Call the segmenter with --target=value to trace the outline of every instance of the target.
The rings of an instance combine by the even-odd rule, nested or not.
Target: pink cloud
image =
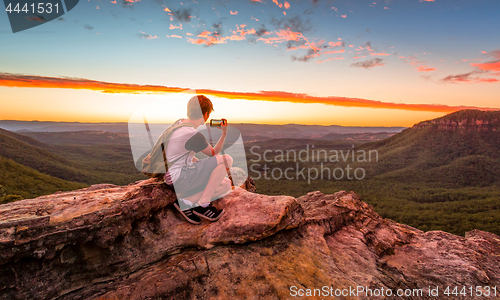
[[[420,65],[422,66],[418,66],[417,69],[418,72],[427,72],[434,71],[437,69],[430,67],[428,67],[424,65]]]
[[[419,60],[414,56],[408,56],[407,59],[404,59],[404,55],[398,58],[401,58],[405,60],[404,61],[408,63],[413,66],[414,66],[417,72],[428,72],[437,70],[433,67],[427,66],[425,65],[426,61],[423,61]]]
[[[460,83],[495,83],[500,82],[497,78],[486,78],[481,76],[490,76],[500,77],[500,50],[496,50],[489,52],[481,51],[486,56],[494,58],[494,60],[483,63],[470,63],[470,66],[475,69],[467,73],[455,75],[450,75],[442,79],[443,82]],[[480,60],[480,58],[474,60]]]
[[[328,44],[332,47],[336,47],[340,46],[344,44],[342,41],[339,41],[335,42],[329,42]]]
[[[335,51],[327,51],[321,52],[324,54],[333,54],[342,53],[346,51],[343,49]]]
[[[182,24],[181,22],[179,26],[176,26],[172,24],[170,24],[169,28],[170,30],[177,29],[182,29]]]
[[[338,57],[334,58],[329,58],[324,60],[316,61],[316,63],[322,63],[335,60],[342,60],[346,58],[343,57]]]

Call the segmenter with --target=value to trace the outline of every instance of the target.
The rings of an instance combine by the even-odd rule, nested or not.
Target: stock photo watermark
[[[363,180],[366,175],[366,169],[358,164],[367,163],[378,162],[379,156],[377,150],[360,150],[314,149],[314,145],[307,144],[306,149],[298,150],[265,150],[264,152],[260,146],[251,146],[250,153],[258,158],[253,158],[249,160],[250,166],[250,175],[256,180],[263,178],[267,180],[307,180],[308,184],[317,179],[324,180]],[[347,165],[334,167],[334,163],[344,163]],[[352,167],[349,163],[357,163],[356,167]],[[285,167],[279,165],[285,163]]]
[[[5,10],[9,19],[12,31],[14,33],[29,29],[46,23],[61,17],[63,15],[71,10],[78,4],[79,0],[4,0]]]

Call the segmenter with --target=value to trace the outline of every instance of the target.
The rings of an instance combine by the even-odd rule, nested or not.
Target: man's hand
[[[220,119],[223,121],[220,128],[221,128],[223,134],[227,134],[228,127],[228,123],[226,119]]]

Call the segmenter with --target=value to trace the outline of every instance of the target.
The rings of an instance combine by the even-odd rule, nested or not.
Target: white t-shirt
[[[181,157],[177,162],[170,166],[165,177],[165,181],[167,184],[171,184],[179,178],[181,168],[187,164],[189,165],[193,164],[192,159],[194,155],[207,147],[208,143],[203,135],[198,131],[195,128],[186,126],[187,127],[182,127],[175,130],[169,140],[167,145],[166,152],[167,161],[171,162]],[[183,119],[177,122],[178,125]]]

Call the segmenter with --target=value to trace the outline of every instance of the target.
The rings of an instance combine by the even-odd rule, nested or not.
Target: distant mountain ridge
[[[290,124],[279,125],[240,123],[231,123],[229,124],[241,132],[244,141],[248,141],[267,140],[277,138],[303,138],[326,139],[339,139],[343,140],[356,139],[359,137],[363,140],[367,141],[383,139],[388,137],[395,133],[402,131],[405,127],[373,127],[368,126],[312,125]],[[0,120],[0,128],[11,131],[21,133],[28,135],[32,132],[61,132],[84,131],[92,131],[122,133],[129,134],[129,128],[128,123],[124,122],[118,123],[89,123],[67,122],[52,122]],[[171,124],[149,124],[152,132],[161,132]]]
[[[70,122],[37,121],[0,120],[0,128],[11,131],[20,132],[26,131],[49,132],[74,131],[103,131],[128,133],[128,122],[96,123]],[[274,131],[281,127],[280,131],[307,131],[311,130],[323,133],[353,133],[376,132],[399,132],[407,127],[398,126],[389,127],[379,126],[352,126],[330,125],[314,125],[292,124],[294,123],[280,125],[268,124],[240,123],[229,123],[239,129],[247,130]],[[158,126],[165,127],[171,123],[158,124],[148,124],[151,126]]]

